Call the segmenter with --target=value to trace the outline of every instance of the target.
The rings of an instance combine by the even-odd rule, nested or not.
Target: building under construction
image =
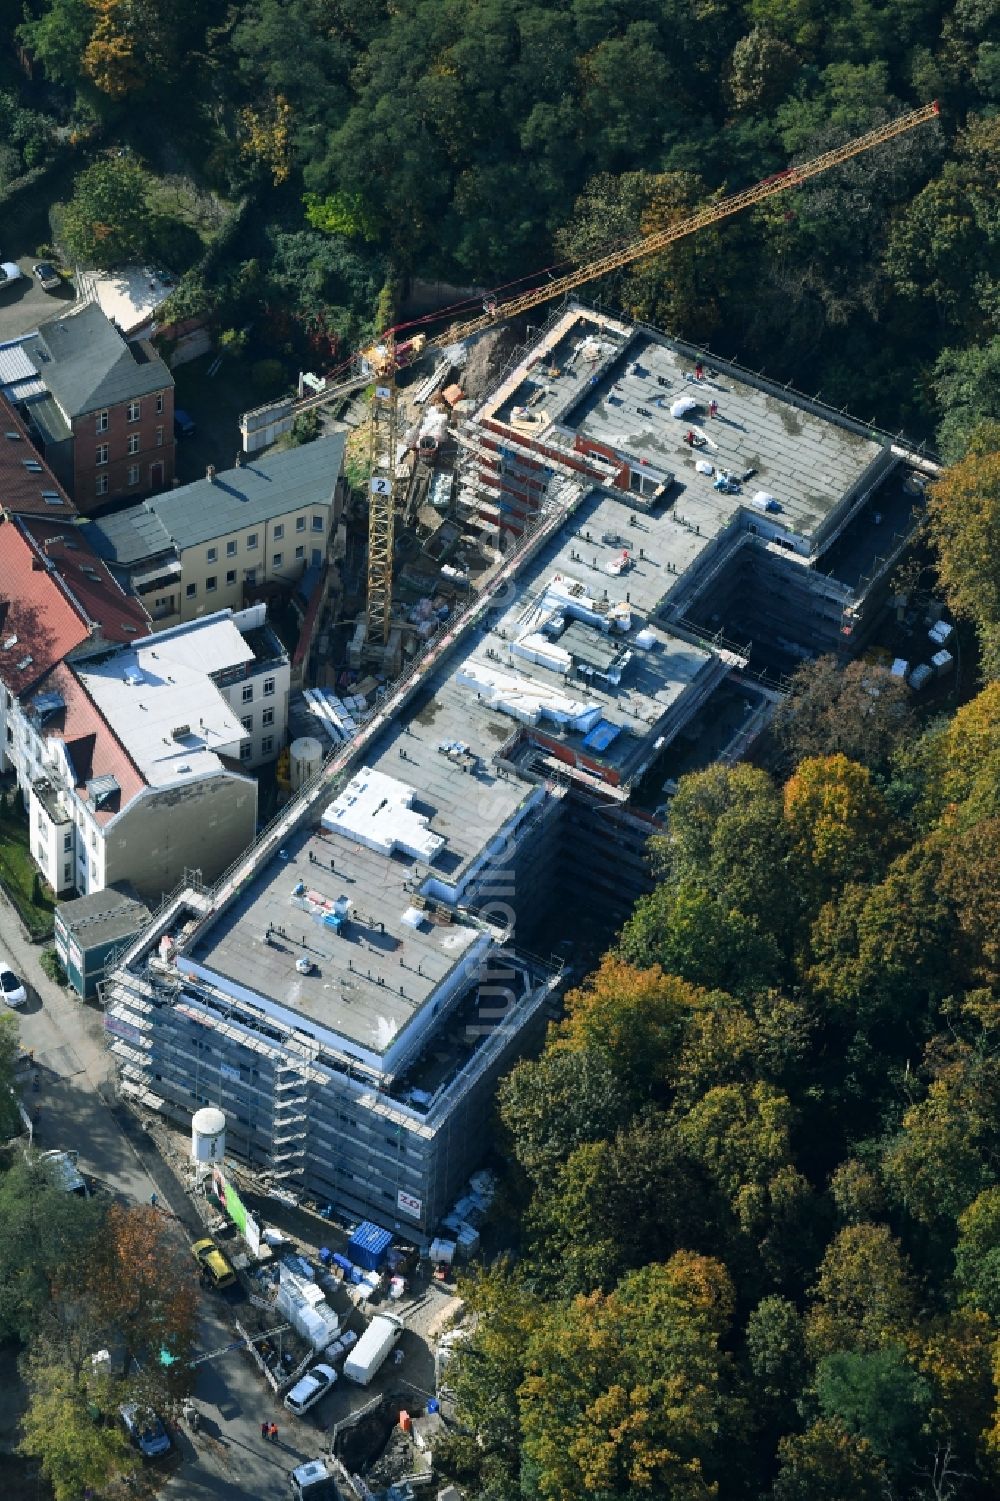
[[[406,463],[435,505],[411,508],[412,559],[396,576],[393,650],[405,667],[398,681],[355,680],[350,732],[333,725],[329,754],[272,826],[214,889],[185,885],[124,953],[104,993],[108,1036],[126,1092],[179,1121],[205,1103],[226,1111],[230,1148],[272,1184],[425,1236],[447,1211],[485,1148],[495,1080],[540,1037],[561,977],[551,949],[555,908],[573,930],[607,934],[647,884],[646,840],[661,824],[674,777],[696,765],[741,756],[769,715],[780,676],[801,659],[831,650],[849,656],[868,638],[885,601],[889,571],[910,537],[930,462],[880,433],[691,347],[574,306],[549,321],[474,411],[437,402],[411,435]],[[423,384],[461,383],[451,355]],[[446,525],[449,548],[433,545]]]

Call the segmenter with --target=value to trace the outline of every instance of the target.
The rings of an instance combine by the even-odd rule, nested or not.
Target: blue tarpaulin
[[[357,1227],[350,1239],[347,1250],[353,1262],[367,1270],[376,1271],[384,1260],[393,1239],[392,1233],[366,1220]]]
[[[606,750],[621,731],[621,726],[602,718],[583,740],[583,747],[600,753]]]

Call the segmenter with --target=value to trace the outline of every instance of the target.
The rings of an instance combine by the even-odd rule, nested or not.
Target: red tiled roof
[[[90,635],[90,626],[50,572],[15,520],[3,515],[0,519],[0,682],[14,695],[20,695]]]
[[[19,526],[34,544],[38,552],[55,565],[55,573],[67,586],[89,620],[99,625],[104,639],[113,644],[132,642],[151,633],[151,621],[138,600],[126,593],[88,542],[80,528],[66,523],[61,524],[51,518],[23,517],[18,520]]]
[[[57,519],[71,519],[77,515],[76,508],[31,442],[26,427],[14,407],[0,394],[0,509],[12,514],[30,515],[35,514]]]
[[[85,803],[88,799],[85,783],[99,776],[114,775],[120,791],[94,812],[97,822],[103,825],[118,814],[147,784],[80,681],[67,664],[59,664],[50,673],[39,690],[61,694],[65,708],[62,713],[53,716],[43,725],[46,737],[64,740],[74,772],[76,790]]]

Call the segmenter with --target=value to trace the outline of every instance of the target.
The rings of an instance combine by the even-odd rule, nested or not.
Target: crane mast
[[[499,323],[566,295],[595,279],[662,250],[688,236],[791,189],[938,116],[941,109],[936,101],[915,109],[809,161],[771,175],[751,187],[726,196],[663,229],[641,236],[563,275],[499,303],[490,299],[481,315],[452,327],[422,345],[422,353],[460,342]],[[376,378],[372,409],[370,457],[367,643],[388,643],[391,624],[393,568],[394,498],[397,440],[397,329],[389,330],[367,354]],[[299,410],[318,404],[324,396],[300,404]]]

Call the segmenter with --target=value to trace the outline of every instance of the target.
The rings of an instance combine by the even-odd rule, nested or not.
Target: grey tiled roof
[[[71,419],[173,386],[169,370],[146,341],[128,342],[96,304],[89,304],[78,313],[43,324],[27,351],[45,385]]]
[[[158,518],[180,551],[310,505],[331,505],[342,464],[346,435],[338,432],[217,474],[212,482],[207,478],[150,499],[144,504],[150,513]]]
[[[171,539],[159,518],[140,503],[114,514],[87,522],[84,528],[89,543],[108,564],[128,568],[173,550]]]

